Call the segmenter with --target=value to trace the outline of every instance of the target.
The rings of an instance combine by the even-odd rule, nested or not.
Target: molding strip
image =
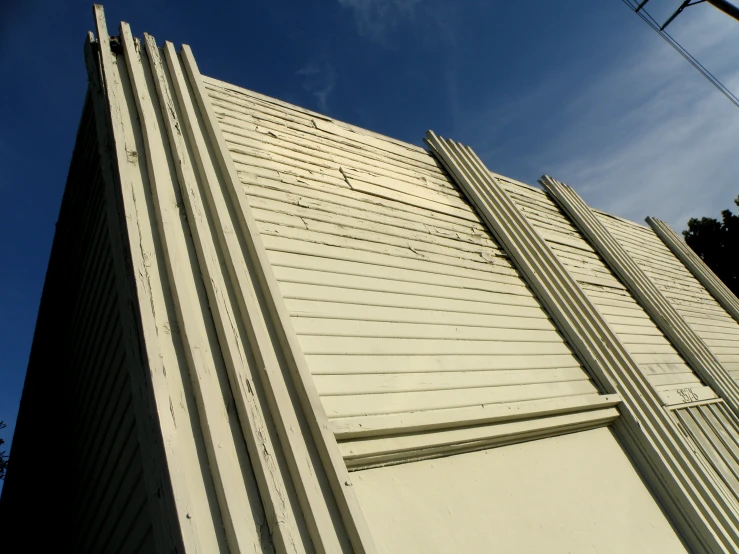
[[[686,407],[681,407],[673,411],[674,415],[678,418],[685,427],[687,433],[692,436],[701,450],[716,470],[728,488],[739,498],[739,428],[735,417],[725,406],[721,401],[717,403],[697,405]]]
[[[625,348],[573,278],[471,149],[449,140],[440,139],[430,130],[425,141],[459,186],[503,247],[604,392],[620,394],[623,399],[620,409],[622,415],[612,425],[661,498],[663,505],[679,524],[690,547],[696,551],[733,552],[739,544],[738,515],[733,502],[706,463],[691,447]]]
[[[739,414],[739,384],[734,380],[708,347],[649,278],[599,220],[595,216],[579,195],[571,187],[544,175],[539,182],[582,233],[591,245],[632,294],[677,350],[688,362],[695,372],[725,400],[735,414]]]
[[[270,528],[278,550],[294,551],[300,541],[294,519],[286,502],[286,484],[277,467],[274,451],[278,446],[272,442],[267,421],[269,410],[258,401],[249,382],[262,383],[273,405],[283,405],[287,394],[280,385],[279,368],[275,369],[276,361],[272,359],[265,361],[264,350],[271,347],[264,342],[266,331],[257,323],[245,318],[249,331],[250,349],[252,356],[248,356],[243,341],[247,333],[234,331],[232,322],[239,322],[238,308],[228,301],[229,274],[222,270],[222,256],[230,261],[231,257],[218,254],[225,241],[223,226],[228,220],[228,210],[222,195],[218,195],[219,179],[208,151],[206,140],[197,124],[197,113],[188,91],[183,69],[172,45],[166,42],[163,50],[166,63],[162,60],[153,38],[145,35],[148,56],[153,67],[159,66],[163,78],[165,66],[169,74],[174,96],[168,99],[171,104],[161,110],[168,115],[168,130],[176,138],[171,142],[188,138],[195,164],[184,165],[178,158],[178,169],[193,174],[182,177],[183,199],[190,223],[190,228],[197,247],[200,266],[208,292],[209,302],[219,333],[219,342],[229,370],[229,378],[260,489]],[[298,425],[286,406],[281,413],[282,419],[274,422],[287,459],[296,447],[279,424],[288,418],[287,425]],[[260,308],[250,304],[251,318],[256,319]],[[181,120],[175,120],[173,108],[177,102]],[[185,154],[185,143],[177,148],[177,156]],[[300,473],[293,463],[290,471],[299,478]],[[166,102],[163,90],[160,94],[160,102]],[[213,214],[210,223],[206,215],[209,211]],[[299,490],[303,483],[298,481],[294,487]],[[196,182],[199,175],[203,191]],[[304,499],[304,509],[311,504]],[[166,85],[159,77],[160,87]]]
[[[715,274],[705,263],[685,242],[667,223],[652,217],[647,217],[646,221],[662,241],[708,291],[716,300],[735,320],[739,323],[739,299]]]
[[[365,469],[382,465],[403,463],[485,449],[555,436],[607,426],[619,417],[619,411],[614,407],[602,407],[593,410],[555,415],[494,424],[478,425],[453,429],[440,429],[429,432],[382,436],[341,442],[340,447],[347,464],[352,470]]]
[[[432,430],[450,430],[475,425],[496,424],[527,419],[544,418],[554,415],[572,414],[617,406],[622,401],[618,395],[600,395],[552,398],[495,404],[488,404],[461,408],[338,418],[331,420],[332,427],[338,440],[343,441],[360,438],[424,432]]]
[[[144,266],[142,249],[131,246],[140,244],[139,228],[125,216],[135,210],[135,204],[127,176],[127,162],[124,151],[116,147],[116,139],[122,140],[123,132],[119,108],[120,94],[119,85],[112,76],[113,59],[102,6],[94,5],[94,12],[98,41],[89,32],[85,44],[85,55],[91,96],[94,108],[110,240],[114,263],[128,368],[132,384],[134,411],[144,467],[144,477],[152,512],[155,542],[159,551],[180,552],[192,544],[187,538],[193,530],[183,516],[182,507],[190,503],[175,486],[185,471],[181,468],[176,429],[173,421],[160,419],[157,414],[169,409],[168,380],[164,371],[165,355],[155,351],[159,346],[146,344],[144,338],[156,325],[154,314],[147,308],[153,305],[152,292],[147,282],[136,282],[128,277],[134,274],[135,268]]]
[[[137,420],[148,425],[164,455],[146,452],[149,497],[168,500],[154,514],[158,548],[163,551],[251,552],[273,543],[277,552],[374,552],[374,546],[343,460],[303,356],[263,244],[188,46],[178,55],[170,42],[160,51],[153,38],[145,34],[145,45],[133,38],[128,24],[121,23],[120,52],[113,54],[101,6],[94,7],[102,59],[97,61],[88,38],[88,68],[95,95],[97,120],[106,123],[99,142],[106,162],[106,190],[120,235],[112,240],[132,257],[120,265],[121,280],[129,290],[119,295],[130,319],[129,343],[135,341],[133,355],[149,372],[134,383],[151,400],[136,411]],[[181,460],[176,451],[183,445],[182,429],[170,428],[186,395],[173,386],[172,375],[181,373],[190,381],[207,456],[202,460],[191,450]],[[216,498],[197,495],[211,479]],[[267,520],[269,535],[259,528]],[[192,476],[193,467],[206,476]],[[239,425],[244,440],[237,438]]]
[[[236,514],[247,513],[251,508],[243,477],[232,469],[239,466],[238,450],[232,446],[231,429],[215,400],[222,394],[218,374],[225,363],[220,352],[212,347],[214,331],[212,320],[204,317],[201,309],[202,285],[193,273],[184,269],[191,265],[188,223],[181,218],[177,203],[178,176],[172,173],[166,162],[169,146],[159,127],[154,105],[155,97],[149,91],[140,52],[127,24],[122,22],[120,32],[123,54],[119,62],[124,60],[140,123],[150,191],[143,181],[135,184],[134,194],[140,199],[151,196],[155,211],[155,220],[162,246],[164,262],[174,301],[178,325],[181,332],[194,391],[198,400],[200,419],[209,459],[229,543],[242,552],[259,542],[259,537],[250,532],[249,526],[240,524],[241,518]],[[274,534],[278,541],[282,536],[280,529],[275,529]]]
[[[274,364],[274,373],[279,370],[277,356],[282,357],[286,362],[306,419],[345,528],[355,552],[359,554],[374,552],[375,546],[352,485],[345,465],[291,321],[255,220],[204,86],[201,76],[189,46],[183,44],[181,56],[192,90],[203,117],[203,122],[218,162],[225,195],[232,207],[231,218],[222,220],[219,230],[228,227],[240,235],[241,243],[235,233],[224,233],[221,238],[242,314],[246,322],[260,316],[271,321],[254,321],[250,338],[253,348],[261,350],[264,357],[260,366],[267,369]],[[328,535],[334,531],[314,468],[306,466],[301,469],[295,487],[312,485],[310,506],[303,507],[304,515],[317,517],[324,513],[324,521],[316,521],[320,526],[313,533],[317,550],[336,551],[339,545],[332,546]],[[274,393],[273,417],[279,421],[293,411],[286,388],[281,401]],[[303,440],[299,426],[282,421],[282,436],[293,436],[292,440]],[[282,376],[265,375],[276,394],[284,386],[279,380]],[[297,469],[308,461],[306,453],[293,452],[292,460]],[[271,343],[275,334],[278,344]],[[268,333],[268,324],[274,333]]]

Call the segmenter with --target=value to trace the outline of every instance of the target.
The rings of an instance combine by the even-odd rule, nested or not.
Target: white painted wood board
[[[618,554],[624,553],[687,552],[675,532],[615,439],[607,427],[515,445],[401,465],[353,472],[354,484],[371,528],[377,538],[379,553],[487,553],[493,551],[532,554],[551,552]]]

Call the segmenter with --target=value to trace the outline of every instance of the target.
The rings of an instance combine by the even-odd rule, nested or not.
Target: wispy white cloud
[[[302,85],[305,90],[313,95],[320,110],[326,111],[328,104],[328,98],[330,94],[334,89],[337,83],[338,75],[334,67],[328,62],[319,63],[315,62],[310,62],[297,71],[297,75],[303,76],[303,81]]]
[[[739,163],[736,146],[739,141],[739,111],[704,80],[674,51],[660,44],[645,50],[637,57],[603,75],[569,104],[565,111],[571,123],[549,147],[561,161],[552,170],[567,176],[592,202],[627,218],[639,221],[650,214],[666,219],[675,227],[683,228],[688,217],[716,214],[739,192],[736,179]],[[727,58],[737,61],[734,54],[739,48],[739,36],[734,28],[726,29],[732,22],[711,10],[689,14],[694,17],[680,33],[692,52],[710,66],[723,68],[722,77],[730,89],[739,90],[739,67],[727,72]],[[568,142],[572,148],[563,148]]]
[[[417,8],[421,5],[421,0],[338,0],[340,5],[345,8],[353,11],[357,29],[360,34],[383,44],[387,41],[389,32],[403,22],[415,20]]]
[[[598,66],[591,72],[583,72],[580,61],[544,77],[537,88],[494,106],[464,113],[457,125],[459,136],[469,136],[494,171],[498,160],[519,172],[515,176],[532,182],[543,171],[575,187],[591,205],[641,223],[646,215],[661,217],[678,229],[684,228],[689,217],[717,216],[720,210],[729,207],[738,193],[739,157],[739,111],[651,31],[645,26],[641,40],[611,64]],[[707,6],[689,13],[670,30],[699,60],[716,73],[731,90],[739,91],[739,71],[735,54],[739,49],[739,36],[735,22]]]

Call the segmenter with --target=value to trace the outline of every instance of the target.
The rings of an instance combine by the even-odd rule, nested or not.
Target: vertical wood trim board
[[[736,416],[723,402],[719,401],[684,407],[675,408],[672,413],[682,424],[686,433],[695,441],[698,447],[704,454],[735,498],[739,498],[739,422]]]
[[[152,474],[159,472],[172,491],[172,506],[162,509],[162,518],[175,516],[168,533],[181,533],[179,546],[167,546],[167,537],[158,538],[163,550],[251,552],[268,548],[281,552],[374,551],[337,445],[318,400],[257,231],[214,119],[193,57],[187,46],[179,56],[169,42],[160,50],[148,34],[143,43],[133,37],[127,24],[121,24],[120,48],[112,52],[101,7],[95,7],[102,64],[90,56],[90,74],[103,76],[96,98],[111,129],[104,129],[110,167],[106,180],[113,194],[120,195],[120,243],[132,256],[123,272],[131,286],[132,324],[140,327],[135,337],[149,373],[141,386],[152,393],[152,404],[143,409],[155,433],[164,434],[165,460],[154,460]],[[186,420],[196,422],[195,445],[187,446]],[[172,382],[177,374],[185,379],[180,385]],[[182,404],[190,406],[190,413],[180,413]],[[167,527],[156,521],[158,534]]]
[[[727,403],[739,415],[739,385],[729,374],[706,345],[621,245],[595,216],[581,198],[572,188],[545,175],[539,182],[551,195],[620,279],[637,299],[653,320],[692,367]]]
[[[125,60],[140,121],[156,223],[161,237],[164,262],[171,287],[178,321],[193,382],[193,388],[200,406],[203,430],[206,435],[211,469],[216,485],[229,543],[239,551],[246,551],[261,540],[244,521],[250,517],[251,505],[239,467],[243,462],[239,457],[238,449],[224,446],[232,441],[231,430],[222,416],[216,399],[223,394],[218,377],[227,371],[220,351],[213,322],[201,305],[205,296],[203,283],[197,274],[185,269],[197,264],[193,245],[188,239],[189,229],[178,208],[183,202],[177,186],[177,174],[168,162],[169,133],[164,131],[151,90],[155,88],[151,78],[147,79],[140,43],[133,40],[128,24],[121,24],[121,36]],[[265,503],[272,510],[266,517],[274,523],[273,539],[279,550],[294,550],[299,539],[296,522],[281,509],[274,513],[275,507],[270,501],[279,494],[286,496],[284,488],[278,480],[276,490],[263,488],[275,481],[275,476],[270,475],[265,479],[262,453],[254,427],[265,429],[259,420],[248,425],[254,418],[254,410],[248,410],[243,392],[234,395],[249,450],[260,477]],[[230,360],[229,368],[244,375],[246,369]],[[238,374],[229,376],[233,392],[238,391]],[[184,165],[181,154],[177,166]],[[242,353],[238,361],[247,359]],[[150,51],[158,56],[157,49]]]
[[[473,204],[583,360],[605,390],[622,395],[621,416],[613,426],[624,440],[636,461],[662,496],[662,502],[674,518],[686,524],[685,537],[693,549],[732,552],[739,543],[738,521],[733,502],[689,445],[634,361],[581,289],[471,149],[439,138],[430,130],[425,140]]]
[[[698,376],[689,366],[632,295],[616,277],[573,224],[544,190],[520,183],[496,174],[496,179],[552,250],[598,310],[666,404],[692,402],[696,397],[715,398],[719,397]]]
[[[145,35],[147,53],[157,78],[159,96],[167,121],[167,129],[177,157],[184,202],[206,287],[210,306],[218,329],[219,343],[229,371],[229,379],[240,416],[241,424],[255,471],[277,551],[301,550],[300,519],[295,517],[294,492],[289,481],[280,469],[280,456],[277,436],[265,413],[268,409],[260,392],[259,350],[246,351],[248,332],[237,316],[239,309],[234,299],[227,273],[220,268],[227,263],[217,246],[223,235],[217,212],[208,218],[209,204],[223,210],[223,199],[210,189],[217,186],[218,178],[208,153],[207,143],[199,126],[195,104],[191,97],[180,62],[171,44],[165,43],[162,56],[153,38]],[[168,72],[172,84],[170,89],[165,78]]]
[[[98,36],[97,44],[93,47],[92,35],[87,36],[85,51],[91,94],[94,105],[113,257],[115,262],[118,287],[118,297],[133,391],[133,400],[140,443],[144,456],[144,475],[148,496],[152,501],[152,513],[154,521],[154,534],[158,548],[165,551],[183,550],[187,542],[182,502],[175,481],[180,472],[178,466],[179,449],[171,446],[177,443],[174,421],[160,419],[157,414],[169,410],[168,385],[160,366],[162,359],[157,355],[151,356],[144,339],[146,327],[150,321],[154,327],[152,315],[143,310],[151,306],[150,292],[143,281],[139,287],[131,276],[135,274],[135,267],[144,267],[138,227],[128,224],[127,214],[134,211],[133,199],[125,175],[127,162],[122,149],[116,147],[116,141],[122,141],[119,107],[119,83],[115,81],[112,72],[113,61],[102,7],[95,6],[94,11]]]
[[[666,222],[647,216],[646,221],[657,235],[672,252],[690,271],[695,277],[713,296],[722,307],[739,323],[739,299],[731,291],[714,273],[705,263]]]
[[[375,547],[333,435],[286,308],[259,232],[229,152],[204,87],[201,76],[189,47],[184,44],[182,52],[182,62],[188,75],[193,92],[203,116],[204,123],[217,160],[225,196],[232,204],[231,221],[220,219],[220,227],[227,226],[241,234],[242,246],[235,244],[228,245],[228,258],[233,263],[229,266],[239,298],[243,317],[256,317],[253,299],[261,297],[264,306],[260,312],[263,320],[252,324],[252,329],[259,324],[263,345],[255,344],[259,335],[253,331],[252,347],[261,346],[262,354],[283,359],[288,373],[282,372],[283,381],[268,379],[274,395],[273,417],[278,419],[295,414],[292,418],[307,423],[309,435],[286,422],[282,422],[283,436],[291,439],[290,452],[296,472],[301,472],[293,477],[297,487],[304,487],[304,517],[313,517],[313,542],[318,549],[330,551],[342,548],[342,532],[347,534],[355,553],[374,552]],[[319,474],[323,474],[331,490],[343,524],[343,531],[335,527],[326,498],[330,498],[330,491],[322,491]],[[288,383],[297,395],[300,405],[288,404],[286,396]],[[316,449],[319,457],[308,467],[301,467],[311,449]],[[311,435],[314,444],[306,445],[299,442],[307,440]],[[319,459],[323,467],[315,465]],[[251,303],[251,312],[247,309]]]
[[[709,348],[722,365],[736,380],[739,376],[739,324],[716,300],[711,294],[679,259],[670,250],[651,228],[609,215],[594,209],[593,212],[613,236],[636,262],[677,311]]]

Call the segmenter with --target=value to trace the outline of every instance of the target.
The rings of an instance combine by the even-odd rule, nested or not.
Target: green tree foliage
[[[0,480],[4,480],[6,471],[8,464],[8,457],[5,451],[0,451]],[[4,422],[0,421],[0,430],[4,429],[6,426]],[[0,437],[0,447],[6,442]]]
[[[704,217],[700,219],[691,218],[688,223],[688,230],[683,232],[686,242],[701,258],[735,295],[739,296],[739,214],[734,214],[728,209],[722,211],[722,222],[716,219]],[[739,208],[739,195],[734,202]]]

